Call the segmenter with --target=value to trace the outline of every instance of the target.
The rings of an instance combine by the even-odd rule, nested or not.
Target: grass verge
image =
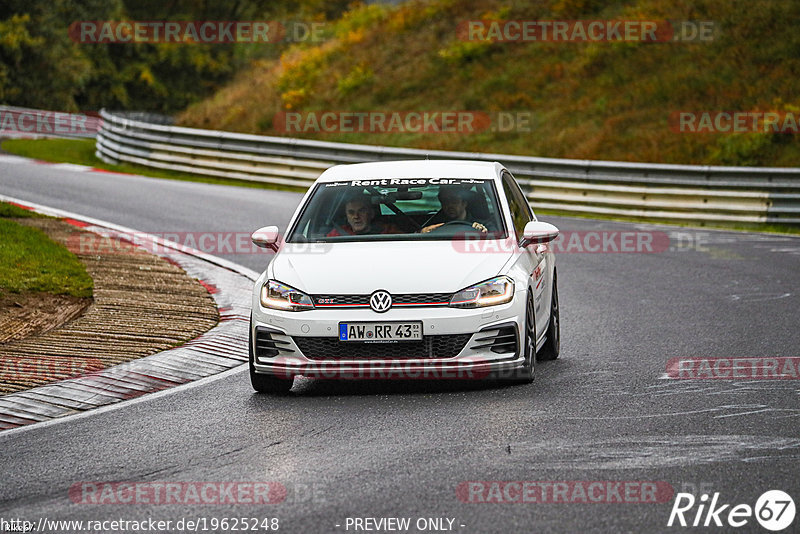
[[[32,211],[24,209],[14,204],[4,202],[0,202],[0,218],[22,218],[45,217],[45,216]]]
[[[79,297],[91,297],[93,292],[93,281],[78,258],[64,247],[53,241],[41,230],[25,226],[13,221],[8,217],[31,217],[31,213],[9,204],[0,203],[0,233],[3,237],[0,241],[0,292],[18,293],[24,291],[32,291]]]

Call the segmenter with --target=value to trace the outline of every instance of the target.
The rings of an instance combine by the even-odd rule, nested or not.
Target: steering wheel
[[[456,225],[469,227],[469,231],[470,230],[477,233],[482,233],[481,231],[473,227],[473,223],[465,220],[454,220],[442,224],[442,225],[430,231],[429,233],[433,233],[438,232],[448,226],[456,226]]]

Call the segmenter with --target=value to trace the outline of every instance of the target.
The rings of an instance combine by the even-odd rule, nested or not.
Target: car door
[[[549,312],[547,289],[546,277],[547,273],[546,256],[542,248],[532,244],[524,250],[517,260],[518,266],[531,277],[530,286],[533,287],[537,339],[542,335],[545,328]],[[525,225],[533,219],[533,213],[522,191],[513,176],[508,172],[504,170],[502,180],[503,187],[510,208],[514,229],[518,242],[522,237]]]

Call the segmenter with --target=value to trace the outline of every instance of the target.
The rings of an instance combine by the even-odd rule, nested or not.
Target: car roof
[[[398,161],[375,162],[333,166],[328,169],[318,178],[318,182],[330,182],[344,180],[382,178],[473,178],[496,179],[503,167],[499,162],[490,162],[463,160],[404,160]]]

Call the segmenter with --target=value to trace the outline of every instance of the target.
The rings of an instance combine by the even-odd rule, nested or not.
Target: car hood
[[[375,243],[285,244],[270,266],[269,277],[311,294],[368,294],[378,289],[383,289],[393,293],[453,292],[498,275],[512,254],[499,240],[496,247],[485,240],[482,253],[466,251],[462,241],[393,242]]]

